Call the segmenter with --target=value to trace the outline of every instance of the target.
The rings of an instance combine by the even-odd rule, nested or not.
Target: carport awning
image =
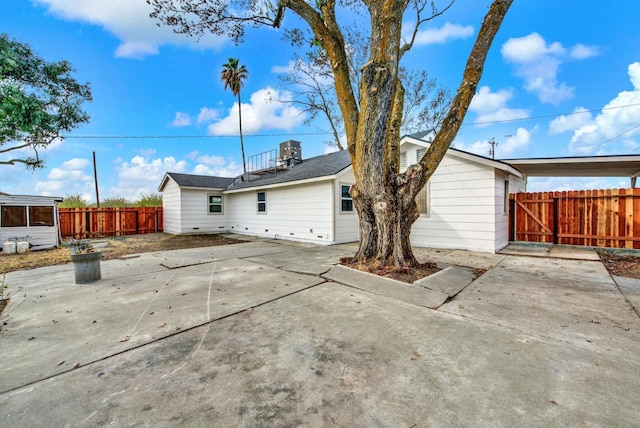
[[[511,159],[502,161],[512,165],[529,177],[627,177],[634,178],[640,175],[640,155],[616,155],[611,156],[570,157],[552,158]]]

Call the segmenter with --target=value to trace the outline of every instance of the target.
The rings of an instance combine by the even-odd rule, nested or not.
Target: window
[[[29,206],[29,226],[54,226],[54,210],[52,206]]]
[[[349,192],[351,185],[347,185],[341,184],[341,212],[353,212],[353,201],[351,196]]]
[[[418,162],[423,158],[426,153],[426,148],[421,148],[417,150],[417,162]]]
[[[503,212],[504,214],[508,214],[509,208],[509,180],[505,179],[504,183],[504,187],[503,208]]]
[[[208,195],[208,213],[213,214],[218,214],[223,212],[223,199],[221,195]]]
[[[429,182],[427,182],[423,188],[419,192],[416,196],[415,200],[418,207],[419,213],[422,215],[429,215]]]
[[[27,227],[27,213],[26,206],[2,206],[1,211],[1,223],[0,223],[2,227]]]
[[[402,171],[407,168],[407,154],[406,152],[402,152],[401,154],[400,152],[400,170]]]
[[[257,195],[257,209],[258,213],[266,213],[266,192],[258,192]]]

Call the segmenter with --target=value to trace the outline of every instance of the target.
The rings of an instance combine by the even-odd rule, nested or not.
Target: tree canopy
[[[420,217],[415,198],[440,163],[459,130],[480,80],[489,49],[513,0],[493,0],[484,18],[466,64],[457,92],[441,122],[441,126],[423,158],[405,171],[400,171],[400,136],[405,108],[405,87],[403,83],[401,60],[413,47],[419,29],[448,10],[456,0],[431,1],[426,0],[279,0],[275,3],[257,0],[146,0],[154,8],[150,16],[171,27],[178,33],[200,36],[207,32],[219,35],[227,35],[237,42],[242,42],[247,25],[280,27],[284,24],[287,11],[296,15],[306,24],[306,29],[288,28],[289,39],[320,47],[328,58],[356,183],[349,190],[358,215],[361,240],[355,259],[362,262],[405,266],[417,263],[410,244],[411,226]],[[353,80],[345,34],[349,27],[343,17],[355,14],[369,18],[367,61],[359,68],[357,78]],[[411,26],[403,31],[404,22],[412,22]],[[425,59],[424,69],[429,65]]]
[[[48,62],[38,56],[28,45],[9,38],[6,34],[1,34],[0,42],[0,164],[13,165],[19,162],[32,169],[43,167],[44,161],[40,156],[39,151],[81,124],[89,121],[89,116],[81,107],[84,102],[92,100],[89,84],[80,84],[72,75],[75,71],[68,61]]]

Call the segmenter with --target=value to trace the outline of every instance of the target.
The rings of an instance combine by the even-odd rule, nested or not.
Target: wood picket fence
[[[72,237],[78,239],[153,233],[163,232],[163,212],[162,207],[134,207],[132,208],[59,208],[60,229],[62,238]]]
[[[586,246],[640,249],[640,188],[593,190],[527,193],[510,194],[510,241],[540,242]]]

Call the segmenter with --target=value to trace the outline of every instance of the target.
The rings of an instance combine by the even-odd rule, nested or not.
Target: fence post
[[[554,196],[553,201],[554,206],[553,209],[554,214],[553,229],[553,242],[555,246],[559,243],[558,234],[558,228],[559,222],[558,218],[559,208],[558,206],[559,202],[559,198]]]
[[[139,234],[139,212],[136,208],[135,213],[135,224],[136,234]]]
[[[92,227],[91,226],[91,215],[90,211],[85,211],[85,237],[83,238],[89,238],[90,236]]]
[[[513,197],[509,199],[509,218],[510,222],[509,235],[509,241],[515,241],[516,222],[514,221],[516,220],[515,215],[515,206],[516,208],[515,199],[516,195],[513,195]]]

